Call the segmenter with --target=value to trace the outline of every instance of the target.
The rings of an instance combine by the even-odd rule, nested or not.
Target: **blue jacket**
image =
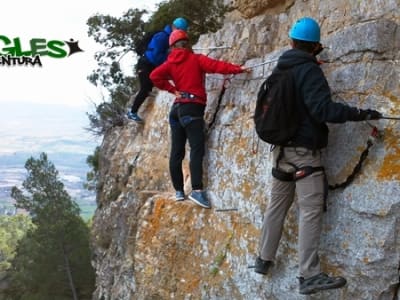
[[[154,35],[149,43],[144,55],[151,64],[155,66],[159,66],[167,59],[169,47],[169,36],[172,31],[171,25],[166,25],[163,30],[159,32]]]
[[[297,49],[290,49],[282,54],[278,61],[277,68],[282,69],[293,68],[298,99],[302,100],[305,105],[300,105],[301,112],[303,120],[297,133],[292,142],[296,146],[301,146],[310,149],[320,149],[326,147],[328,142],[328,135],[329,131],[326,122],[333,123],[343,123],[347,121],[355,121],[359,115],[359,109],[342,103],[332,101],[330,88],[323,72],[314,56],[304,51]]]

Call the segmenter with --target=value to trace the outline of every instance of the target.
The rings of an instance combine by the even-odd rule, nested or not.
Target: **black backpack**
[[[270,144],[284,146],[293,138],[297,131],[301,120],[302,120],[301,114],[302,108],[299,107],[296,97],[295,81],[293,73],[291,69],[287,69],[283,70],[276,68],[273,71],[262,84],[257,95],[257,101],[254,115],[255,129],[260,139]]]
[[[154,35],[163,31],[149,31],[151,32],[146,32],[141,39],[136,42],[135,45],[134,49],[138,56],[142,56],[148,49],[148,46]]]

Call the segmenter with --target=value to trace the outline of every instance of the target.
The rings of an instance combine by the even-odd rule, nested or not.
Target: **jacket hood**
[[[190,53],[192,53],[189,49],[181,48],[174,48],[170,53],[167,60],[171,63],[173,64],[177,64],[180,63],[185,60]]]
[[[287,51],[282,54],[278,61],[277,67],[280,69],[286,69],[298,65],[311,62],[317,63],[316,57],[311,54],[301,50],[293,48]]]
[[[172,30],[172,27],[170,25],[166,25],[163,30],[164,31],[168,34],[171,34]]]

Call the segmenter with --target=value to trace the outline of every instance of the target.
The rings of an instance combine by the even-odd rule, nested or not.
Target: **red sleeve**
[[[169,73],[168,64],[164,63],[154,69],[150,74],[150,78],[155,86],[161,90],[165,90],[173,94],[177,91],[174,85],[171,84],[169,80],[171,78]]]
[[[239,65],[233,64],[219,60],[216,60],[208,57],[204,55],[199,54],[198,57],[199,62],[203,70],[207,73],[231,74],[233,74],[242,73],[243,71]]]

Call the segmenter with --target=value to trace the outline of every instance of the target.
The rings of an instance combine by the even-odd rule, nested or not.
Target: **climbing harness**
[[[367,142],[367,146],[361,154],[358,162],[354,168],[352,172],[346,179],[346,180],[340,183],[332,185],[328,184],[326,176],[324,167],[320,166],[316,167],[311,166],[307,166],[299,167],[293,164],[289,163],[294,169],[294,172],[289,172],[283,171],[279,169],[279,162],[283,156],[283,151],[284,147],[280,147],[280,151],[277,158],[276,162],[276,166],[272,168],[272,176],[280,181],[284,181],[288,182],[295,181],[302,179],[316,172],[323,172],[324,176],[324,211],[328,210],[326,200],[327,200],[328,190],[334,190],[340,188],[344,188],[351,184],[355,178],[357,174],[361,171],[362,165],[368,156],[369,150],[373,145],[378,138],[382,138],[382,135],[377,128],[368,122],[366,123],[373,128],[368,138]],[[272,146],[271,151],[275,148]]]
[[[324,176],[324,187],[323,206],[323,210],[327,212],[327,207],[328,185],[324,167],[320,166],[315,167],[311,166],[307,166],[299,167],[292,163],[286,162],[288,164],[295,170],[292,172],[287,172],[279,169],[279,161],[283,158],[284,154],[284,146],[278,146],[280,147],[278,156],[276,160],[276,165],[272,169],[272,176],[277,179],[281,181],[290,182],[296,181],[304,178],[316,172],[322,172]],[[272,145],[271,152],[277,146]]]
[[[199,98],[199,97],[193,94],[186,92],[180,92],[181,97],[185,99],[193,100],[197,98]]]
[[[276,166],[272,168],[272,175],[279,180],[284,181],[296,181],[306,177],[310,175],[315,172],[321,171],[324,172],[324,167],[320,166],[316,167],[308,166],[299,167],[293,164],[289,164],[294,168],[294,172],[286,172],[279,169],[279,162],[283,156],[283,151],[284,147],[280,147],[280,152],[277,158],[276,162]],[[361,154],[358,162],[354,168],[351,174],[347,177],[345,181],[341,183],[332,185],[328,185],[329,190],[334,190],[334,189],[347,187],[354,179],[356,175],[360,172],[363,163],[367,157],[370,149],[374,143],[376,139],[382,137],[381,133],[380,133],[376,127],[367,122],[371,127],[372,125],[372,130],[368,138],[367,142],[367,146]]]
[[[310,175],[315,172],[320,171],[324,171],[324,167],[320,166],[321,167],[314,167],[310,166],[298,167],[294,165],[290,164],[295,168],[295,172],[286,172],[279,169],[275,167],[272,168],[272,176],[277,179],[281,181],[287,181],[285,182],[296,181],[302,179]]]
[[[203,117],[195,117],[188,115],[181,115],[180,106],[181,108],[181,103],[176,103],[172,105],[177,109],[178,120],[175,120],[171,118],[170,119],[171,126],[173,124],[178,124],[178,123],[184,128],[190,123],[193,121],[199,120],[203,120]]]

